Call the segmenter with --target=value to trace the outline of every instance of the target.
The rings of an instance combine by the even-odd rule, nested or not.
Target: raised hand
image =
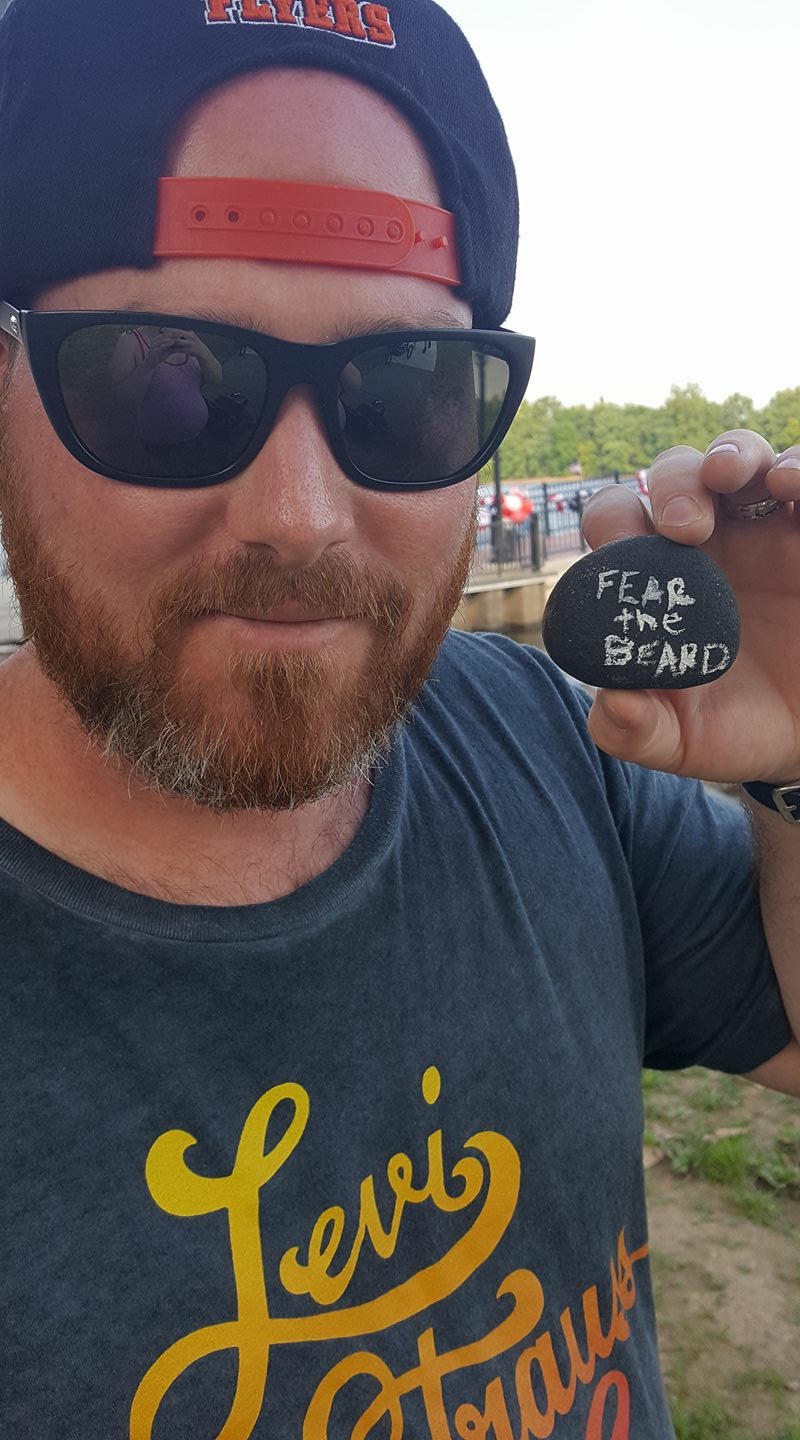
[[[763,779],[782,784],[800,778],[800,444],[777,457],[763,436],[740,430],[719,435],[704,455],[689,447],[676,447],[661,454],[650,469],[651,515],[638,497],[619,485],[599,491],[587,504],[582,527],[592,549],[624,536],[660,533],[675,542],[704,548],[725,572],[735,592],[742,620],[742,642],[738,659],[731,670],[715,683],[687,691],[600,691],[590,714],[590,729],[597,744],[611,754],[652,768],[723,781]]]

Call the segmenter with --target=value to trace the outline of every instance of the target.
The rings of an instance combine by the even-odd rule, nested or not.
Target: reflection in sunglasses
[[[229,465],[232,451],[240,451],[248,442],[263,404],[267,381],[262,360],[253,352],[215,334],[206,341],[193,330],[172,328],[97,326],[78,330],[62,344],[58,360],[62,392],[71,423],[87,449],[101,461],[144,475],[186,477]]]
[[[209,416],[208,406],[201,392],[206,376],[200,362],[201,351],[212,384],[221,378],[222,368],[194,333],[148,327],[146,331],[136,329],[121,335],[111,363],[112,382],[119,404],[134,411],[137,432],[145,444],[167,446],[195,439],[207,427]]]
[[[394,347],[380,346],[357,356],[340,378],[340,417],[349,454],[362,471],[404,483],[416,483],[459,470],[477,454],[491,433],[508,389],[509,369],[504,359],[476,351],[475,347],[455,341],[403,341]]]
[[[287,393],[298,384],[315,387],[332,449],[344,471],[359,483],[395,486],[432,486],[468,477],[488,453],[514,381],[512,361],[529,372],[533,343],[524,337],[479,335],[468,332],[416,332],[364,337],[362,349],[347,340],[333,345],[299,345],[225,326],[197,327],[191,321],[159,324],[158,316],[121,315],[63,333],[55,353],[60,398],[73,432],[98,468],[134,483],[217,483],[245,464],[265,439]]]

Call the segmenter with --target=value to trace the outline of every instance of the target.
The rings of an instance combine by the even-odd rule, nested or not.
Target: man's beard
[[[361,570],[349,556],[331,552],[306,569],[287,571],[256,551],[242,551],[203,569],[189,566],[152,597],[127,643],[102,595],[76,575],[76,567],[49,546],[23,496],[23,478],[0,435],[0,498],[3,514],[3,536],[26,635],[32,643],[39,666],[76,713],[95,748],[122,763],[148,788],[168,792],[219,813],[253,810],[291,810],[368,776],[389,745],[422,689],[466,584],[475,540],[474,520],[449,571],[432,582],[425,614],[412,617],[416,596],[395,576]],[[288,600],[310,612],[355,621],[370,630],[365,659],[345,664],[335,651],[264,653],[232,651],[225,663],[224,684],[218,675],[190,679],[178,657],[180,637],[194,618],[216,614],[264,615]]]

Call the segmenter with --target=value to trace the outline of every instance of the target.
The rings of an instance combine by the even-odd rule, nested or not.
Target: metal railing
[[[481,527],[477,535],[472,572],[472,581],[496,578],[509,572],[534,573],[541,569],[543,561],[542,541],[539,515],[534,512],[527,521],[520,522],[492,519],[490,524]]]
[[[590,495],[604,486],[618,483],[638,491],[639,483],[636,476],[614,475],[587,479],[513,482],[509,488],[525,494],[533,504],[533,513],[528,519],[518,522],[504,520],[498,523],[494,515],[479,528],[472,579],[485,581],[514,569],[521,573],[535,573],[547,559],[560,554],[579,554],[586,549],[581,530],[583,508]]]

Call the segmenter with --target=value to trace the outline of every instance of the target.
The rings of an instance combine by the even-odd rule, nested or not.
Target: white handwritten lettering
[[[660,603],[664,597],[664,592],[658,583],[656,577],[650,576],[642,599],[642,607],[646,607],[650,603]]]
[[[623,667],[627,665],[632,658],[634,650],[634,642],[630,639],[624,639],[615,635],[606,636],[605,648],[605,666],[616,666]]]
[[[704,646],[702,673],[708,675],[723,672],[730,664],[730,651],[727,645],[717,643]],[[714,651],[720,652],[720,659],[715,663],[711,664],[711,656]]]
[[[605,590],[613,588],[611,578],[619,574],[619,570],[608,570],[600,573],[598,580],[597,600],[601,598]]]
[[[669,644],[665,644],[655,673],[657,680],[667,669],[674,676],[678,676],[680,672],[679,666],[679,662],[672,648]]]
[[[684,578],[679,577],[675,577],[668,582],[668,611],[677,607],[694,605],[696,603],[695,599],[687,594]]]
[[[639,571],[623,571],[619,589],[619,599],[621,604],[627,601],[635,602],[635,598],[629,590],[629,581],[640,573]]]
[[[685,632],[685,621],[683,616],[678,611],[668,611],[664,616],[662,621],[665,631],[673,637],[679,636]]]

